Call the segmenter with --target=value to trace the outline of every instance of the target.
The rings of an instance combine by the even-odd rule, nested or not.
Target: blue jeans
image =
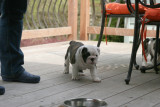
[[[0,38],[0,52],[1,70],[1,76],[11,78],[15,78],[19,76],[25,69],[21,66],[24,64],[24,57],[23,53],[20,48],[21,37],[23,28],[23,16],[26,10],[27,6],[27,0],[0,0]]]

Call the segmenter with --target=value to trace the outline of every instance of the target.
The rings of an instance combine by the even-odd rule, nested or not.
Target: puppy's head
[[[87,64],[91,65],[95,65],[97,63],[99,55],[100,55],[100,48],[94,46],[90,46],[88,45],[83,47],[81,52],[83,52],[81,54],[84,62]]]

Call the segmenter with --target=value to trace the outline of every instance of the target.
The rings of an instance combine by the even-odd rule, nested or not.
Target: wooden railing
[[[96,26],[94,25],[92,25],[88,22],[90,22],[90,14],[89,16],[90,10],[90,4],[93,4],[93,0],[92,1],[92,3],[90,3],[91,1],[92,0],[81,0],[81,12],[80,16],[81,14],[80,25],[80,39],[83,40],[88,40],[90,34],[100,34],[100,25]],[[133,36],[134,34],[134,29],[129,29],[125,27],[127,25],[123,25],[125,26],[122,28],[119,27],[121,18],[119,18],[121,17],[117,18],[116,26],[115,27],[111,27],[111,24],[112,18],[110,18],[106,28],[105,26],[105,28],[107,32],[104,31],[104,33],[106,33],[108,35],[123,36]],[[152,28],[152,30],[147,30],[147,36],[150,37],[154,37],[156,36],[156,32],[155,29]],[[118,3],[121,0],[117,0]],[[97,15],[93,15],[91,16],[95,16]],[[96,12],[91,13],[93,14]],[[98,12],[101,13],[101,11]],[[129,22],[125,23],[127,24]],[[105,0],[108,1],[110,0]]]
[[[98,20],[99,24],[93,24],[96,20],[97,22],[95,11],[96,8],[100,8],[100,4],[96,7],[95,8],[94,0],[80,0],[80,9],[79,11],[78,8],[78,0],[28,0],[28,9],[24,19],[25,19],[26,23],[25,24],[29,26],[29,27],[24,29],[22,39],[26,39],[39,38],[57,36],[67,35],[67,40],[77,40],[77,32],[80,30],[80,36],[80,40],[88,40],[90,34],[99,34],[100,32],[100,24],[101,20]],[[123,28],[119,28],[119,23],[121,19],[119,18],[118,17],[116,27],[110,27],[110,22],[111,24],[112,19],[109,19],[109,22],[107,26],[107,30],[106,34],[108,35],[129,36],[133,36],[134,32],[133,29],[129,29],[124,27]],[[156,33],[155,30],[148,30],[147,35],[151,37],[155,37]],[[30,26],[29,17],[33,24],[33,27],[30,27]],[[80,25],[79,24],[78,26],[79,16],[78,12],[80,11]],[[99,10],[99,17],[101,17],[101,10]],[[63,15],[62,18],[58,16]],[[48,1],[48,6],[46,6],[46,5]],[[48,20],[49,24],[46,24]],[[63,21],[66,23],[61,23]],[[34,11],[36,11],[35,15]],[[79,25],[80,27],[80,29],[79,30]],[[43,8],[42,9],[42,10],[39,9]],[[37,6],[36,8],[34,7]],[[62,8],[62,13],[61,11]],[[92,23],[91,21],[92,18]]]
[[[67,38],[69,40],[76,40],[77,38],[77,29],[78,5],[78,1],[76,0],[55,0],[55,2],[46,0],[28,0],[28,9],[25,16],[24,20],[27,27],[23,30],[22,39],[28,39],[37,38],[50,37],[57,36],[68,35]],[[61,14],[65,14],[64,10],[65,7],[68,7],[67,11],[68,13],[65,17],[65,15],[63,17],[64,19],[68,19],[67,21],[67,25],[64,24],[60,22],[60,17],[57,16]],[[52,20],[56,20],[56,24],[57,22],[61,23],[61,26],[55,24],[55,26],[53,25],[50,24],[52,23],[47,24],[47,20],[51,22]],[[68,4],[67,6],[63,5],[62,4],[63,1]],[[63,10],[63,12],[59,12],[62,6]],[[54,14],[52,18],[51,16],[52,12]],[[43,8],[40,13],[40,8],[42,8],[43,6]],[[32,23],[33,27],[32,28],[30,23]],[[47,1],[49,6],[47,7],[46,4],[47,6]],[[36,11],[36,12],[34,15],[34,11]],[[46,10],[45,8],[46,6],[47,8]],[[52,6],[52,9],[49,8],[51,8]],[[46,16],[44,15],[47,14]],[[42,2],[44,3],[41,3]],[[53,3],[53,6],[52,5]],[[36,10],[33,10],[34,9]]]

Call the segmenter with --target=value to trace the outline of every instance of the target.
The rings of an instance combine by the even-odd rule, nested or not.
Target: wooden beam
[[[37,38],[48,37],[55,36],[68,35],[72,34],[71,27],[62,27],[58,28],[51,28],[43,29],[29,30],[24,30],[22,34],[22,39],[28,39]]]
[[[107,29],[105,26],[104,33],[105,36],[105,30],[106,30],[106,34],[109,35],[125,36],[133,36],[134,34],[134,29],[120,28],[107,27]],[[100,34],[100,27],[96,26],[89,26],[87,29],[87,33],[90,34]],[[147,37],[156,37],[156,31],[154,30],[147,30]]]
[[[78,13],[78,0],[68,0],[68,26],[71,26],[72,28],[72,33],[68,36],[68,40],[77,40],[77,27]]]
[[[90,19],[89,13],[90,9],[90,0],[81,0],[81,4],[80,17],[80,40],[88,40],[88,36],[87,29],[89,25]]]

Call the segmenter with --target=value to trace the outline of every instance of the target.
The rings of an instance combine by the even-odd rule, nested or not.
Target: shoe
[[[5,76],[6,77],[2,76],[2,80],[5,81],[16,82],[29,83],[39,83],[40,79],[40,76],[35,75],[28,73],[30,72],[24,71],[21,75],[16,78],[8,78]]]
[[[5,92],[5,88],[1,86],[0,87],[0,95],[3,95]]]

